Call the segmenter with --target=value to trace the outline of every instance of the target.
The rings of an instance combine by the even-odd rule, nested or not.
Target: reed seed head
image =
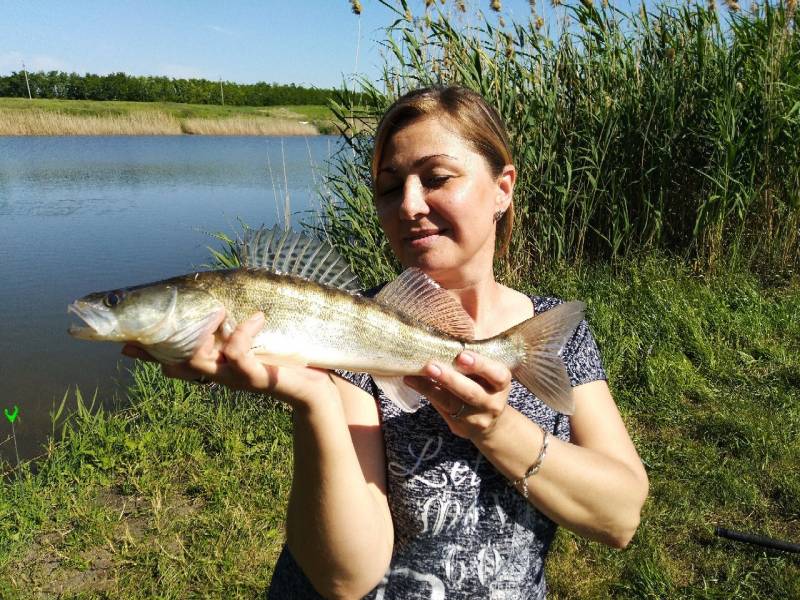
[[[501,11],[502,8],[500,0],[492,0],[491,5],[490,4],[491,9],[497,12]]]
[[[724,0],[725,3],[728,8],[731,12],[737,12],[740,10],[740,6],[736,0]]]
[[[360,0],[351,0],[351,6],[352,12],[356,15],[360,15],[362,11],[362,6]]]
[[[538,16],[535,21],[535,27],[537,31],[542,29],[544,25],[544,19],[540,16]]]
[[[551,3],[553,7],[557,7],[562,5],[562,0],[551,0]]]
[[[467,12],[466,11],[466,5],[464,1],[465,0],[456,0],[456,6],[457,10],[463,13]]]
[[[425,0],[425,5],[426,9],[432,6],[435,2],[435,0]]]

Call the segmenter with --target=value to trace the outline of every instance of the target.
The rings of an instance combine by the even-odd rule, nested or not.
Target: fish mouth
[[[71,324],[68,330],[70,335],[78,339],[93,340],[105,340],[114,329],[117,321],[115,317],[110,311],[101,309],[96,306],[80,300],[77,300],[68,306],[68,313],[72,313],[76,315],[84,322],[85,326]]]

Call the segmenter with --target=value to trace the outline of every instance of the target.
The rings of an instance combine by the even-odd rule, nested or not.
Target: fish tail
[[[564,363],[559,353],[569,337],[583,318],[585,305],[579,300],[558,305],[531,318],[513,327],[500,335],[513,340],[514,345],[523,349],[521,362],[512,371],[513,376],[540,399],[554,410],[569,415],[574,412],[574,400],[570,383]]]

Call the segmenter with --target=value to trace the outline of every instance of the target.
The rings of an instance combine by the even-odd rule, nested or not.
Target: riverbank
[[[0,136],[116,135],[220,135],[253,136],[270,135],[279,136],[328,134],[335,132],[331,111],[325,106],[296,106],[250,107],[180,104],[174,103],[128,102],[0,98]]]
[[[611,388],[649,472],[651,491],[639,530],[626,552],[613,551],[560,529],[546,570],[553,598],[624,598],[696,596],[751,598],[800,596],[800,565],[792,556],[714,538],[714,525],[800,541],[800,447],[795,443],[800,419],[800,279],[765,284],[747,272],[725,272],[698,278],[677,261],[650,258],[617,267],[553,268],[518,286],[525,291],[586,300],[592,328],[602,350]],[[168,380],[149,364],[138,364],[124,410],[111,414],[90,410],[83,404],[70,420],[63,441],[50,443],[46,457],[35,465],[26,464],[0,490],[0,587],[7,598],[46,598],[79,594],[132,598],[252,598],[264,592],[283,539],[283,522],[291,480],[291,418],[285,407],[262,398]]]

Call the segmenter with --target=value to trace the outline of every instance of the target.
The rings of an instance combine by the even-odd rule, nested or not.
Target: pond
[[[304,138],[173,136],[161,137],[0,137],[0,382],[0,409],[17,415],[12,424],[5,415],[0,415],[0,456],[10,462],[38,455],[51,429],[50,413],[68,391],[78,386],[85,398],[97,393],[107,407],[125,383],[131,360],[120,357],[120,345],[76,341],[65,332],[74,318],[67,315],[67,304],[86,293],[152,281],[198,269],[209,260],[208,246],[217,246],[208,233],[220,231],[233,236],[241,230],[239,220],[252,226],[282,222],[288,196],[293,225],[313,220],[318,203],[320,181],[327,159],[340,148],[340,138],[331,136]]]

